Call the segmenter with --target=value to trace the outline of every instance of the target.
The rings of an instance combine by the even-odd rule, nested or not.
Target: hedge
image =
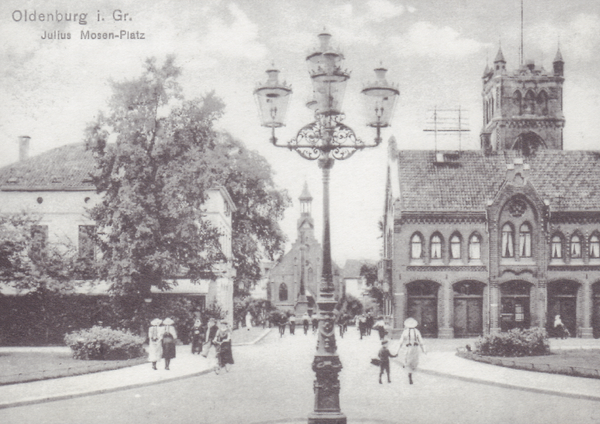
[[[127,331],[123,331],[97,326],[95,326],[89,329],[76,331],[66,335],[64,339],[66,345],[70,347],[73,353],[73,358],[77,359],[92,360],[119,360],[132,359],[144,356],[146,353],[143,345],[145,338],[140,336],[136,336]]]
[[[516,357],[529,356],[537,356],[550,354],[550,349],[546,330],[542,328],[537,327],[523,330],[516,328],[505,333],[491,334],[481,337],[475,342],[475,353],[479,355],[488,356]]]

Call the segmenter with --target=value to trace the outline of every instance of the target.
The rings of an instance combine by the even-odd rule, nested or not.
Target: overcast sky
[[[265,1],[172,1],[148,0],[82,1],[2,0],[0,8],[0,167],[18,160],[17,136],[30,135],[32,155],[66,144],[82,142],[84,128],[105,105],[110,93],[109,81],[135,77],[141,74],[143,60],[153,55],[160,59],[174,52],[183,71],[181,81],[187,99],[214,90],[226,102],[226,115],[218,124],[267,158],[275,170],[277,185],[286,188],[295,201],[282,224],[291,241],[295,240],[299,207],[297,199],[306,180],[312,195],[317,237],[321,238],[322,204],[321,174],[316,164],[268,143],[269,131],[260,126],[252,93],[256,83],[265,79],[264,72],[273,61],[294,89],[286,126],[277,135],[283,142],[292,138],[301,127],[313,120],[304,104],[311,90],[304,59],[324,27],[333,35],[332,43],[344,51],[347,66],[352,72],[345,99],[346,122],[365,141],[374,137],[362,114],[360,92],[364,83],[375,78],[372,70],[381,63],[389,69],[388,80],[398,82],[401,94],[391,128],[384,131],[384,144],[375,149],[366,150],[334,165],[331,184],[332,258],[342,265],[346,259],[378,259],[381,248],[377,223],[383,211],[387,141],[393,134],[401,148],[434,149],[433,137],[424,131],[429,111],[436,107],[466,109],[471,132],[462,136],[462,149],[477,149],[481,124],[481,77],[487,62],[492,63],[500,42],[510,71],[518,66],[520,37],[520,0],[407,0],[315,1],[287,0]],[[559,39],[565,65],[565,149],[597,149],[600,133],[600,2],[596,0],[525,0],[525,56],[551,70]],[[81,32],[116,32],[123,31],[143,33],[145,39],[99,40],[81,39]],[[39,14],[87,14],[84,24],[78,22],[40,22]],[[458,137],[438,137],[438,148],[458,149]],[[71,34],[69,40],[43,40],[44,31]],[[25,22],[25,9],[29,17],[35,11],[37,20]],[[125,13],[129,14],[125,21],[113,19]]]

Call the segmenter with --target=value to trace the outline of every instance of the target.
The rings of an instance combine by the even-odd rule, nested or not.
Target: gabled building
[[[483,78],[483,104],[484,116],[480,150],[456,152],[397,150],[394,140],[390,141],[384,220],[384,256],[380,266],[386,298],[390,301],[394,330],[401,331],[405,317],[417,318],[422,333],[428,337],[464,337],[537,326],[551,328],[555,316],[559,314],[573,337],[600,337],[600,151],[563,151],[563,101],[564,63],[559,50],[550,73],[530,62],[512,72],[508,72],[503,54],[499,51],[492,68],[486,67]]]
[[[63,146],[33,157],[28,158],[29,137],[20,137],[20,160],[16,163],[0,168],[0,213],[7,214],[25,211],[41,219],[36,227],[36,235],[42,245],[46,242],[60,242],[70,244],[76,247],[79,255],[92,259],[99,253],[92,243],[91,235],[96,231],[95,223],[88,217],[87,210],[101,200],[90,176],[94,170],[95,163],[91,152],[87,151],[82,143]],[[192,282],[188,279],[177,279],[177,284],[171,291],[161,292],[154,286],[151,291],[155,295],[180,296],[189,296],[197,298],[201,304],[208,304],[216,300],[228,314],[228,318],[233,322],[233,280],[234,270],[232,266],[232,234],[231,213],[235,210],[235,206],[226,189],[222,187],[216,187],[208,191],[203,213],[222,234],[220,242],[227,261],[217,266],[218,279]],[[88,289],[89,294],[107,294],[108,284],[104,283]],[[5,294],[19,294],[5,286],[0,291]]]
[[[297,223],[298,235],[290,250],[272,267],[269,276],[268,290],[269,300],[280,309],[292,312],[297,316],[301,316],[307,311],[311,313],[317,311],[316,304],[322,269],[322,248],[314,235],[314,223],[311,213],[312,199],[306,183],[299,198],[301,209],[301,213]],[[333,269],[334,299],[339,300],[343,294],[343,287],[341,281],[339,268],[333,263]]]

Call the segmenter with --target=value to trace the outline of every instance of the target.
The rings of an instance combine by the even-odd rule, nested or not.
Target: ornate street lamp
[[[323,173],[323,252],[322,271],[317,302],[320,314],[317,347],[312,367],[316,374],[314,385],[315,397],[314,412],[308,416],[308,424],[346,424],[346,417],[340,410],[339,399],[340,386],[338,375],[342,367],[337,351],[334,328],[334,311],[335,304],[330,238],[329,189],[330,171],[335,161],[349,158],[358,150],[379,145],[382,140],[380,134],[381,128],[389,126],[399,92],[398,87],[388,83],[385,78],[386,69],[381,67],[375,70],[377,79],[374,83],[369,83],[362,91],[366,98],[367,125],[377,129],[376,137],[373,143],[365,143],[357,137],[350,127],[342,123],[345,117],[342,111],[342,106],[346,85],[351,73],[342,68],[343,54],[330,46],[331,35],[324,32],[318,36],[320,43],[319,48],[307,56],[306,60],[313,87],[313,99],[306,104],[315,114],[315,121],[301,128],[295,137],[286,144],[278,144],[274,129],[284,126],[286,112],[292,89],[285,82],[281,83],[278,78],[279,70],[267,69],[268,79],[266,83],[258,85],[254,92],[258,104],[262,125],[272,129],[271,142],[277,147],[284,147],[297,152],[302,157],[309,160],[317,160]]]

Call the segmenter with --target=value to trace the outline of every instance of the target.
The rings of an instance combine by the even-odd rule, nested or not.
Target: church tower
[[[305,182],[303,190],[299,198],[301,209],[301,214],[297,224],[298,233],[298,237],[301,243],[305,243],[309,240],[314,238],[314,222],[311,213],[312,201],[313,199],[308,189],[307,183]]]
[[[509,150],[519,150],[524,155],[529,155],[540,149],[563,150],[563,130],[565,123],[563,107],[564,62],[559,48],[553,63],[553,68],[550,73],[541,66],[537,67],[531,59],[514,71],[509,72],[506,67],[507,63],[500,47],[492,67],[486,66],[483,78],[483,127],[481,135],[481,148],[487,152]]]

